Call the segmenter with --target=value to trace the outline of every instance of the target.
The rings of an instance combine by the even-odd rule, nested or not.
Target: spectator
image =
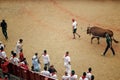
[[[19,39],[16,45],[15,50],[17,54],[20,53],[21,48],[22,50],[23,44],[23,39]]]
[[[48,70],[47,72],[47,67],[45,66],[43,71],[41,71],[41,74],[45,76],[50,76],[50,72]]]
[[[35,70],[33,71],[40,72],[40,68],[41,68],[40,66],[40,62],[38,57],[38,53],[35,53],[35,54],[32,59],[32,64],[34,69]]]
[[[29,70],[27,60],[26,62],[26,58],[22,58],[24,59],[20,62],[20,67],[21,67],[26,70]]]
[[[23,53],[23,49],[21,49],[19,55],[20,62],[23,61],[24,57]]]
[[[69,74],[65,71],[65,73],[62,77],[62,80],[69,80],[70,76],[71,75],[67,75]]]
[[[51,65],[48,70],[50,73],[57,72],[55,68],[54,69],[54,65]]]
[[[88,80],[88,78],[86,76],[86,72],[83,72],[83,76],[82,77],[81,76],[79,80]]]
[[[91,75],[91,80],[94,80],[94,75]]]
[[[2,80],[9,80],[7,75],[4,76],[6,77]]]
[[[6,60],[8,59],[4,60],[3,60],[1,64],[1,68],[3,73],[4,78],[6,74],[8,77],[9,75],[8,70],[8,66],[9,62]]]
[[[44,52],[42,56],[43,58],[44,67],[47,67],[48,70],[50,64],[50,60],[49,55],[48,55],[46,50],[44,50]]]
[[[5,46],[2,42],[1,40],[0,42],[0,50],[2,46],[4,49],[5,47]]]
[[[11,55],[10,62],[16,65],[19,65],[20,60],[17,58],[17,54],[14,53],[12,57]]]
[[[53,71],[50,75],[51,78],[55,80],[57,80],[57,76],[55,71]]]
[[[74,70],[72,70],[71,73],[70,79],[68,80],[77,80],[77,75],[76,75]]]
[[[69,52],[67,51],[64,56],[64,65],[66,69],[65,71],[70,75],[71,71],[71,65],[70,61],[71,61],[69,54]]]
[[[92,68],[90,66],[88,69],[87,75],[86,73],[86,78],[87,76],[88,80],[91,80],[91,75],[92,75],[91,71],[92,73]]]
[[[6,53],[7,52],[5,52],[3,47],[1,47],[0,56],[2,59],[6,59],[7,58]]]

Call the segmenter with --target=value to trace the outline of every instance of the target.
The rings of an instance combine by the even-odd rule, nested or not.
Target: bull
[[[118,43],[120,41],[115,40],[113,36],[114,35],[113,31],[112,31],[108,29],[104,29],[96,26],[91,26],[93,27],[87,27],[87,34],[88,34],[92,35],[91,40],[91,44],[92,42],[92,40],[95,38],[97,38],[98,42],[99,45],[100,41],[99,43],[100,37],[105,38],[105,33],[108,33],[112,39],[115,43]]]

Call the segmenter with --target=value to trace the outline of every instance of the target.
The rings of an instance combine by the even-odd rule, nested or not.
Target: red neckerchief
[[[86,77],[87,76],[82,76],[82,79],[84,80]]]

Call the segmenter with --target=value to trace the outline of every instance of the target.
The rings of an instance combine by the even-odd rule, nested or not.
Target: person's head
[[[3,22],[5,22],[4,18],[2,21]]]
[[[67,52],[66,50],[66,56],[70,55],[69,54],[68,50]]]
[[[47,50],[44,50],[44,54],[47,54]]]
[[[35,53],[35,56],[38,56],[38,53]]]
[[[5,50],[3,49],[5,48],[1,47],[1,51]]]
[[[94,80],[94,75],[91,75],[91,80]]]
[[[106,32],[104,33],[105,37],[110,37],[109,33]]]
[[[67,77],[68,74],[65,70],[65,74]]]
[[[75,73],[75,71],[73,69],[71,72],[71,75],[74,75]]]
[[[47,66],[45,66],[44,68],[45,72],[47,70]]]
[[[86,76],[86,72],[83,72],[83,76]]]
[[[72,21],[73,22],[76,20],[73,18]]]
[[[16,57],[18,55],[15,53],[14,52],[13,57]]]
[[[92,68],[90,66],[88,69],[88,72],[91,72],[92,70]]]
[[[19,42],[22,43],[23,41],[23,39],[19,39]]]

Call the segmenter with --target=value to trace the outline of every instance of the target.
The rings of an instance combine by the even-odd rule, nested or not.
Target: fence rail
[[[42,75],[29,70],[26,70],[22,68],[19,66],[15,65],[11,63],[8,64],[8,69],[9,73],[18,77],[22,79],[23,80],[55,80],[49,77],[44,76]],[[2,58],[0,58],[0,65],[2,61]],[[1,64],[0,67],[1,69]]]

